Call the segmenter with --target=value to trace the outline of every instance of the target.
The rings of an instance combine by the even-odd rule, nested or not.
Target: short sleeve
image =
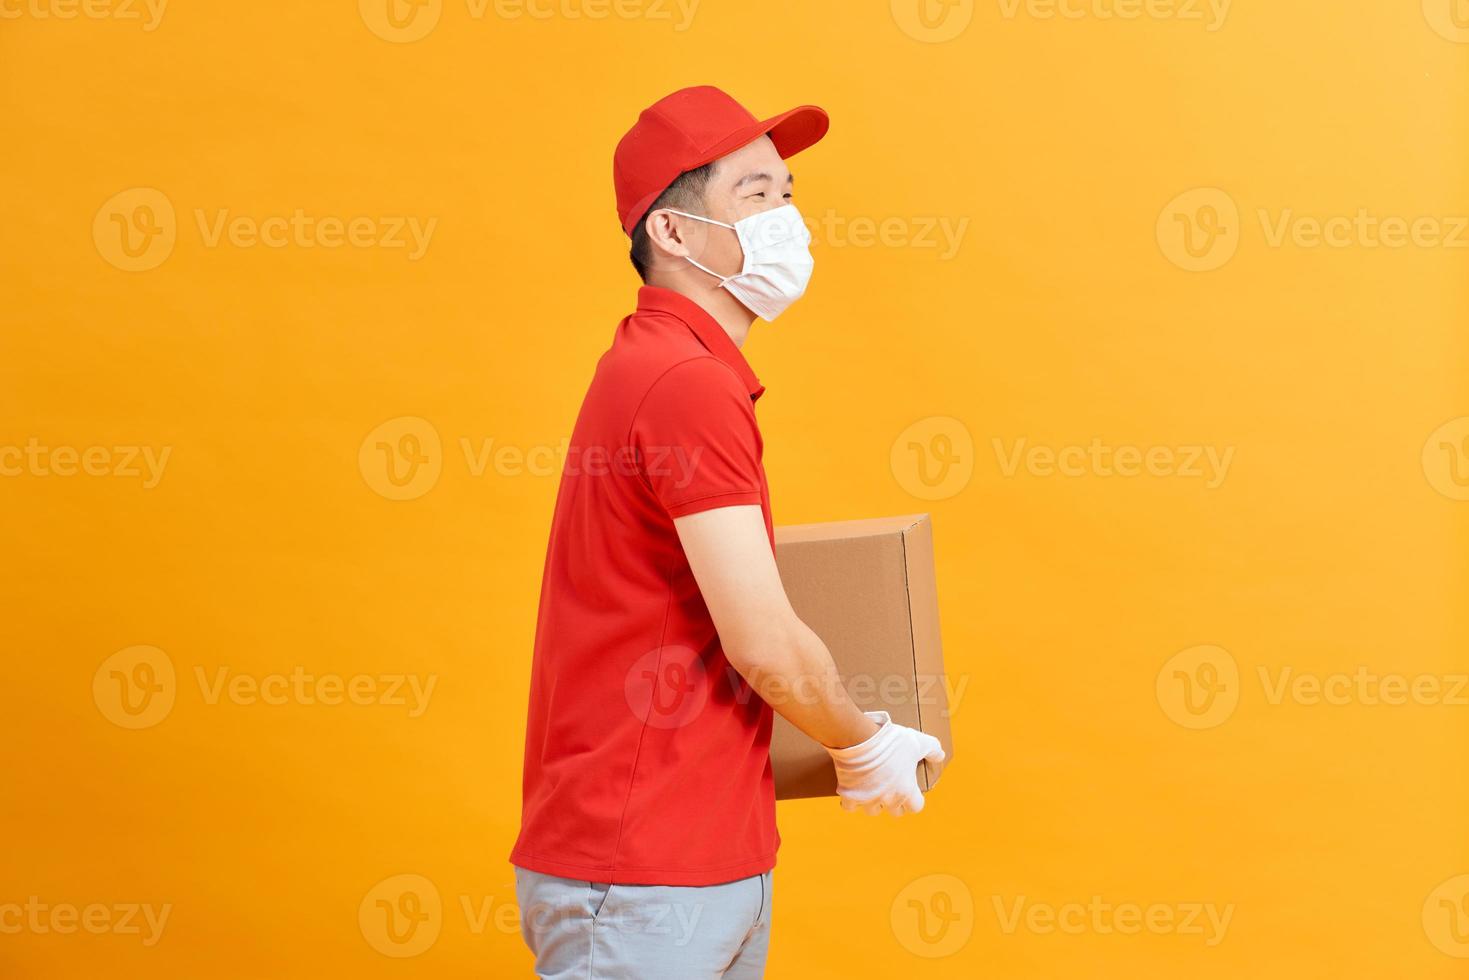
[[[630,440],[642,476],[668,514],[674,518],[714,508],[762,502],[762,443],[748,390],[728,367],[713,357],[699,357],[675,365],[654,382],[635,415]]]

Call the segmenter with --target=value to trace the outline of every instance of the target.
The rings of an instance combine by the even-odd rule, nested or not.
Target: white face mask
[[[721,276],[690,257],[689,262],[701,270],[720,279],[719,285],[726,289],[749,309],[768,322],[772,321],[804,294],[814,269],[814,261],[809,249],[811,235],[795,205],[789,204],[749,216],[732,225],[705,217],[671,209],[672,213],[735,230],[744,255],[743,268],[739,273],[728,277]]]

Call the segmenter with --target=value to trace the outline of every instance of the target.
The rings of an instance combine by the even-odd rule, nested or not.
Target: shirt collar
[[[638,292],[638,311],[669,314],[685,323],[710,353],[734,370],[746,386],[752,400],[758,399],[765,389],[737,346],[716,320],[705,310],[692,300],[682,294],[666,288],[644,285]]]

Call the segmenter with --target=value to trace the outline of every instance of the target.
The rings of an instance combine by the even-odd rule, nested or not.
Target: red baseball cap
[[[829,117],[823,109],[807,104],[761,121],[722,90],[712,86],[698,86],[679,90],[648,107],[618,144],[614,157],[614,179],[619,220],[629,236],[656,200],[682,173],[702,167],[768,133],[781,158],[787,158],[818,142],[829,129]]]

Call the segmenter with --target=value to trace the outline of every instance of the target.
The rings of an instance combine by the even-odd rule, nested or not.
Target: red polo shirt
[[[678,539],[673,518],[724,506],[760,504],[773,545],[769,499],[754,403],[764,389],[737,348],[716,321],[690,299],[667,289],[642,287],[637,311],[620,323],[611,348],[600,360],[574,429],[559,490],[544,571],[533,662],[524,763],[522,828],[510,860],[520,867],[562,877],[623,884],[708,885],[762,873],[774,867],[778,842],[769,754],[772,710],[729,666]]]

